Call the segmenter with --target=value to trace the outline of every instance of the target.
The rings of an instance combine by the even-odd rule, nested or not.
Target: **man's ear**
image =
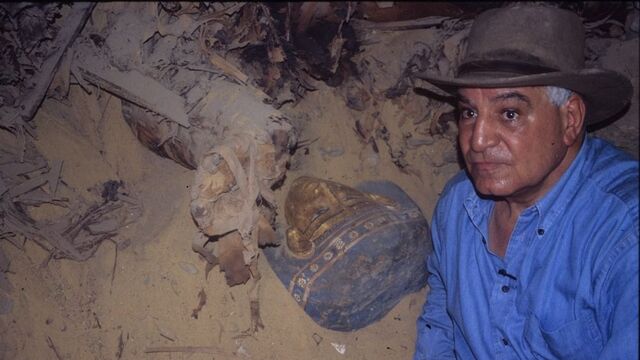
[[[564,141],[566,146],[572,146],[576,141],[580,140],[584,130],[584,122],[586,110],[586,107],[584,102],[580,96],[576,94],[572,94],[567,101],[561,108],[561,114],[563,119],[564,131]]]

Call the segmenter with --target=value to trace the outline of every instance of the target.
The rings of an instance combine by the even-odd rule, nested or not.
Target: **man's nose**
[[[482,152],[491,147],[495,146],[498,143],[496,133],[495,124],[492,123],[491,119],[486,116],[479,115],[474,124],[471,140],[471,147],[473,151],[478,152]]]

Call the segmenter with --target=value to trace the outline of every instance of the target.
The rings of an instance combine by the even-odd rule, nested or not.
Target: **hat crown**
[[[576,71],[584,68],[584,41],[585,37],[581,19],[575,13],[562,9],[544,6],[534,6],[525,4],[504,8],[493,9],[480,14],[473,24],[469,34],[466,54],[461,64],[469,64],[479,62],[503,62],[521,64],[525,66],[536,66],[563,71]]]

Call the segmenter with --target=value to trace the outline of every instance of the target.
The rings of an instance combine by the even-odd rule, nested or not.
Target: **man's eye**
[[[461,120],[462,119],[470,119],[475,117],[476,115],[475,111],[471,109],[462,109],[460,113]]]
[[[509,121],[517,120],[519,116],[518,112],[514,111],[516,110],[511,110],[507,109],[509,110],[504,110],[503,115],[506,120],[511,120]]]

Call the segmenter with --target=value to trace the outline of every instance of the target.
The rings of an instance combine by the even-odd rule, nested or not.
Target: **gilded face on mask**
[[[333,226],[360,210],[373,206],[394,206],[394,201],[378,195],[364,193],[357,190],[335,182],[309,177],[300,177],[294,181],[290,189],[285,202],[285,217],[290,227],[287,231],[287,246],[293,256],[303,258],[312,255],[314,250],[314,241]]]

